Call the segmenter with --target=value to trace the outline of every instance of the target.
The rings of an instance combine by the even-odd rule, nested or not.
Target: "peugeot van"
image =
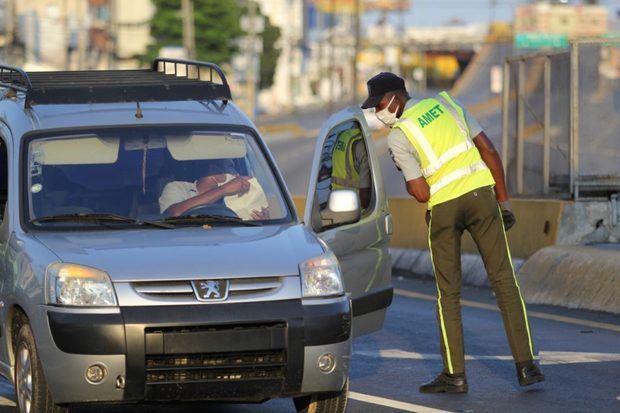
[[[151,69],[104,71],[28,72],[9,66],[0,67],[0,371],[14,386],[19,413],[60,413],[75,405],[202,401],[258,403],[274,398],[292,398],[291,411],[337,413],[345,411],[352,338],[380,329],[392,299],[391,268],[388,247],[392,226],[377,158],[360,108],[348,108],[330,117],[318,137],[303,220],[299,216],[276,164],[257,128],[232,102],[229,85],[220,67],[210,63],[156,58]],[[367,204],[360,204],[359,188],[330,189],[331,153],[338,134],[354,128],[363,136],[372,187]]]

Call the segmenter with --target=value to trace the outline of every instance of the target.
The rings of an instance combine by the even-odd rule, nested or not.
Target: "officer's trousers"
[[[492,187],[483,187],[457,198],[435,206],[427,214],[427,221],[429,225],[429,243],[438,291],[437,304],[441,346],[445,371],[449,373],[464,373],[464,344],[460,302],[461,292],[461,238],[464,231],[469,231],[481,254],[492,288],[495,293],[498,305],[501,311],[506,332],[514,360],[518,362],[533,360],[533,345],[525,307],[515,275],[501,216],[501,212]]]

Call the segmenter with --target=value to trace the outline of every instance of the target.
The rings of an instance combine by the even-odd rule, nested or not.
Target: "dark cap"
[[[377,106],[386,93],[401,90],[406,90],[405,83],[402,78],[390,72],[381,72],[370,79],[367,83],[369,97],[362,104],[361,108],[365,109]]]

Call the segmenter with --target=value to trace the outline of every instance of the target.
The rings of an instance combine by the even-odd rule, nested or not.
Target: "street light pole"
[[[194,9],[194,5],[193,0],[182,0],[181,4],[182,8],[183,24],[183,42],[186,53],[189,59],[196,59],[195,40],[195,32]]]
[[[255,50],[257,42],[256,36],[257,28],[255,27],[257,12],[257,3],[253,0],[248,1],[248,30],[247,34],[248,42],[248,61],[246,75],[246,81],[248,96],[248,112],[253,120],[255,117],[256,83],[256,50]]]
[[[80,1],[77,3],[78,23],[77,55],[78,65],[78,70],[82,70],[85,69],[86,56],[89,38],[90,28],[86,26],[88,10],[88,3]]]
[[[70,70],[70,64],[71,54],[69,49],[70,45],[70,38],[68,20],[68,0],[63,0],[60,6],[60,16],[62,39],[62,47],[64,59],[64,70]]]
[[[490,8],[489,13],[489,32],[491,32],[491,28],[495,20],[495,14],[496,8],[498,1],[496,0],[490,0],[489,7]]]
[[[334,106],[334,87],[335,89],[334,75],[335,45],[334,26],[335,28],[334,22],[336,10],[335,0],[330,0],[330,5],[329,38],[329,72],[329,92],[328,109],[328,113],[332,113]]]
[[[360,0],[355,0],[354,13],[354,34],[355,38],[354,43],[354,51],[352,61],[352,96],[353,104],[356,104],[358,99],[357,87],[358,81],[358,57],[360,49],[360,43],[361,9]]]
[[[12,47],[14,42],[15,24],[15,7],[14,0],[6,0],[6,13],[5,36],[5,59],[10,62],[11,57],[12,53]]]
[[[108,3],[109,10],[108,31],[108,39],[109,43],[108,48],[108,69],[112,70],[116,68],[117,36],[118,36],[117,29],[118,29],[117,22],[117,15],[116,0],[109,0]]]

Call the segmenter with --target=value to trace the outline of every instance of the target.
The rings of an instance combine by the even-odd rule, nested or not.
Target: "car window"
[[[27,221],[37,218],[70,214],[115,214],[139,220],[159,220],[163,218],[190,215],[224,215],[244,220],[265,222],[291,220],[291,215],[273,171],[253,137],[246,134],[205,131],[182,128],[127,128],[123,129],[104,130],[66,136],[47,136],[28,141],[28,177],[25,190],[28,196]],[[36,223],[41,226],[75,226],[76,222],[45,221]],[[79,225],[96,225],[84,222]]]
[[[353,189],[358,193],[363,215],[370,213],[372,209],[375,196],[372,181],[373,175],[366,145],[361,126],[356,120],[339,125],[330,131],[323,145],[320,162],[320,166],[316,188],[315,214],[326,208],[331,191],[342,189]]]

